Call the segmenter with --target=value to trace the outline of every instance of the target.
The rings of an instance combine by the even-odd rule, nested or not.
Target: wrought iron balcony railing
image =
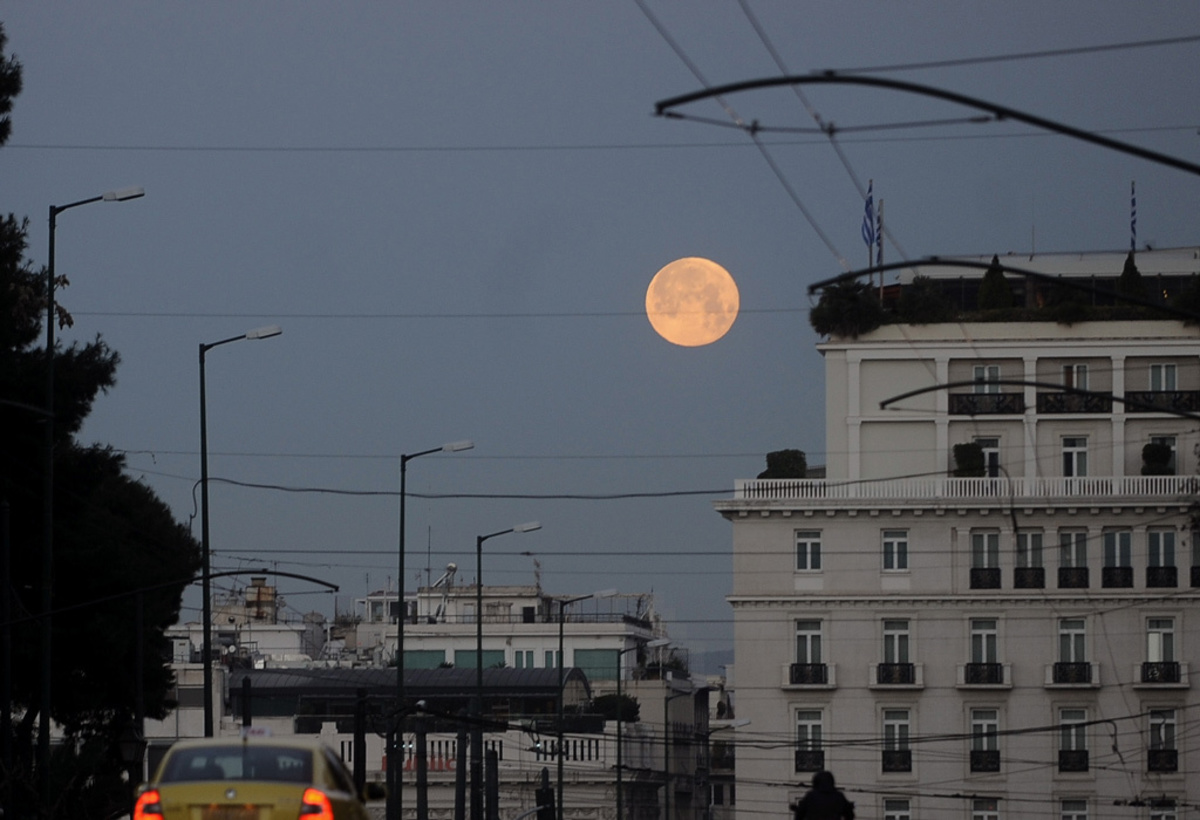
[[[1001,570],[998,568],[980,568],[974,567],[970,569],[970,589],[1001,589]]]
[[[1178,572],[1177,567],[1171,566],[1146,567],[1146,586],[1149,588],[1175,588],[1178,584]]]
[[[1141,683],[1180,683],[1182,678],[1180,664],[1174,661],[1161,661],[1159,662],[1143,662],[1141,668]]]
[[[1055,662],[1053,669],[1053,683],[1058,684],[1086,684],[1091,683],[1092,664],[1086,662]]]
[[[1058,567],[1058,588],[1085,589],[1089,587],[1089,575],[1087,567]]]
[[[1147,750],[1147,767],[1150,772],[1168,773],[1178,771],[1178,749],[1152,748]]]
[[[1060,750],[1058,770],[1061,772],[1087,772],[1089,769],[1089,756],[1087,750]]]
[[[916,683],[915,666],[911,663],[879,663],[877,667],[877,683],[883,685],[911,685]]]
[[[828,681],[828,669],[826,664],[821,663],[809,664],[793,663],[790,667],[789,680],[791,685],[826,685]]]
[[[1089,414],[1107,414],[1112,412],[1113,401],[1111,396],[1097,393],[1060,393],[1049,392],[1036,394],[1037,413],[1042,414],[1066,414],[1070,413]]]
[[[1003,666],[999,663],[967,663],[964,668],[964,683],[977,685],[986,684],[994,685],[1003,683]]]
[[[912,771],[912,754],[911,750],[906,749],[902,750],[882,750],[882,771],[885,773],[903,773]]]
[[[1125,412],[1136,413],[1171,411],[1179,411],[1194,412],[1200,409],[1200,391],[1125,391]]]
[[[1043,589],[1045,586],[1045,571],[1044,567],[1014,567],[1013,582],[1014,588],[1019,589]]]
[[[825,766],[824,762],[825,755],[823,750],[805,749],[797,749],[795,752],[795,772],[814,772],[824,770]]]
[[[970,768],[971,772],[987,773],[1000,771],[1000,754],[998,750],[971,750],[970,755]]]
[[[1133,587],[1133,568],[1128,566],[1102,567],[1102,586],[1105,588],[1129,588]]]
[[[1022,393],[951,393],[949,397],[949,415],[1019,415],[1025,412],[1024,396]]]

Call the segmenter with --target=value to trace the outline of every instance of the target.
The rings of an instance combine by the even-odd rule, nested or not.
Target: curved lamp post
[[[458,452],[471,449],[475,446],[470,439],[448,443],[438,447],[400,456],[400,496],[398,552],[398,585],[396,669],[396,706],[398,716],[403,708],[406,694],[405,683],[404,638],[405,616],[404,590],[406,573],[406,483],[407,463],[416,458],[440,452]],[[387,757],[389,788],[386,814],[389,820],[400,820],[403,808],[403,762],[404,748],[401,725],[398,719],[394,735],[395,739]]]
[[[556,740],[557,770],[557,781],[556,808],[557,820],[563,820],[564,772],[564,699],[565,695],[564,614],[566,606],[585,600],[596,598],[610,598],[619,594],[617,589],[606,589],[584,595],[558,600],[558,620],[559,624],[558,635],[558,706]]]
[[[483,654],[482,631],[483,612],[482,605],[482,547],[484,542],[495,537],[512,533],[526,533],[541,529],[540,522],[532,521],[503,530],[484,535],[477,536],[476,553],[477,562],[476,589],[476,691],[473,707],[475,722],[472,728],[471,749],[471,789],[470,816],[471,820],[483,820],[483,745],[482,724],[484,687],[483,682]]]
[[[667,646],[671,643],[670,639],[664,638],[657,638],[642,644],[617,651],[617,756],[616,760],[617,778],[616,794],[617,804],[617,820],[623,820],[624,816],[623,785],[623,743],[622,730],[623,722],[622,709],[623,705],[622,696],[622,685],[623,673],[620,659],[622,655],[640,648],[651,649]]]
[[[54,394],[55,313],[55,246],[57,215],[67,210],[96,202],[120,202],[143,197],[145,192],[142,187],[130,187],[105,193],[66,204],[49,206],[49,221],[46,296],[46,376],[43,498],[43,549],[41,559],[41,685],[37,760],[43,800],[49,801],[49,778],[52,653],[53,516]]]
[[[202,573],[203,665],[204,737],[213,737],[214,725],[212,700],[213,694],[213,683],[211,663],[211,575],[209,522],[205,362],[207,351],[218,346],[242,340],[256,340],[269,338],[282,334],[280,326],[272,325],[251,330],[242,334],[211,343],[200,343],[199,349],[200,413],[201,485]]]

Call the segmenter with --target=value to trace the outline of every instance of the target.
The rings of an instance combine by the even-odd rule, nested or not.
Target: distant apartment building
[[[738,816],[782,816],[818,769],[831,769],[863,817],[1000,819],[1184,818],[1200,801],[1200,720],[1190,674],[1200,656],[1200,546],[1193,514],[1200,499],[1200,327],[1111,311],[1068,325],[1034,318],[884,325],[857,338],[834,337],[818,346],[825,359],[827,471],[823,479],[739,479],[733,497],[715,506],[733,525],[733,604],[739,716],[753,721],[752,742],[738,746]],[[1020,258],[1026,268],[1113,285],[1123,253]],[[1200,249],[1138,254],[1144,280],[1161,291],[1200,271]],[[978,285],[979,270],[940,271],[946,286]]]

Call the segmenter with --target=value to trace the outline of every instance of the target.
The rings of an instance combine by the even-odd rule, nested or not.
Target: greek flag
[[[861,232],[864,243],[870,248],[874,243],[875,239],[875,222],[873,196],[873,180],[869,182],[869,186],[865,204],[865,211],[862,223]]]
[[[1136,252],[1136,227],[1137,223],[1136,204],[1135,181],[1131,181],[1131,252]]]

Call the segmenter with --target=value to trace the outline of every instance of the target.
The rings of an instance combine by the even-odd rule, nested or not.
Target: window
[[[971,709],[971,742],[973,750],[994,750],[998,749],[997,735],[998,731],[998,712],[994,709]]]
[[[1079,768],[1080,753],[1086,754],[1087,750],[1086,726],[1087,714],[1085,709],[1073,708],[1065,708],[1060,710],[1060,770],[1081,771],[1087,771],[1086,757],[1082,758],[1082,768]],[[1069,761],[1073,758],[1074,762],[1069,762],[1064,766],[1064,759]]]
[[[972,802],[972,809],[971,820],[999,820],[998,800],[994,798],[974,798]]]
[[[972,619],[970,623],[971,637],[971,662],[992,664],[997,663],[997,621],[993,619]]]
[[[974,393],[979,394],[994,394],[1000,392],[999,380],[1001,375],[999,365],[975,365],[973,369]]]
[[[807,620],[796,622],[796,664],[823,664],[821,646],[821,631],[822,625],[820,621]]]
[[[523,668],[534,668],[534,660],[535,654],[534,650],[514,650],[514,668],[522,669]]]
[[[797,749],[805,751],[818,751],[822,749],[823,724],[822,713],[818,710],[803,710],[796,713],[796,733]]]
[[[993,569],[999,567],[999,532],[972,532],[971,537],[971,567],[977,569]]]
[[[477,649],[455,649],[454,654],[454,667],[462,669],[476,669],[478,660]],[[482,665],[484,669],[505,666],[505,650],[484,650],[482,654]]]
[[[1155,750],[1174,750],[1176,746],[1176,713],[1174,709],[1150,710],[1150,749]]]
[[[1151,364],[1149,370],[1149,390],[1156,392],[1174,392],[1177,388],[1177,369],[1175,364]]]
[[[1175,531],[1168,529],[1148,530],[1148,566],[1153,567],[1175,567]]]
[[[883,535],[883,547],[884,569],[892,571],[908,570],[908,534],[906,530],[884,530]]]
[[[909,709],[889,709],[884,711],[884,733],[885,749],[893,751],[904,751],[909,749],[910,732],[911,728]]]
[[[1111,530],[1103,533],[1104,567],[1131,567],[1131,552],[1132,534],[1130,530]]]
[[[1065,364],[1062,369],[1063,375],[1063,386],[1069,388],[1073,388],[1077,390],[1088,390],[1088,364]]]
[[[1070,568],[1087,568],[1087,563],[1087,533],[1082,531],[1062,531],[1060,535],[1060,566]]]
[[[618,650],[612,649],[575,649],[573,657],[573,666],[582,669],[587,676],[588,680],[616,680],[618,673]]]
[[[1087,437],[1063,437],[1062,444],[1063,477],[1084,477],[1088,475],[1087,452]]]
[[[561,664],[561,655],[557,651],[547,650],[544,655],[546,668],[558,668]]]
[[[1082,663],[1086,662],[1085,646],[1086,642],[1086,623],[1084,619],[1064,618],[1059,621],[1059,661],[1063,663]]]
[[[1150,618],[1147,623],[1147,661],[1151,663],[1169,663],[1175,661],[1174,650],[1174,618]]]
[[[1061,803],[1061,820],[1088,820],[1088,806],[1086,800],[1063,800]]]
[[[821,533],[817,531],[797,531],[795,535],[796,551],[796,569],[812,571],[821,570]]]
[[[1039,531],[1018,531],[1015,536],[1015,548],[1014,587],[1026,589],[1033,588],[1045,588],[1045,572],[1043,566],[1043,533]]]
[[[904,799],[884,799],[884,807],[883,820],[911,820],[910,800]]]
[[[1178,817],[1173,800],[1169,799],[1165,801],[1151,801],[1151,808],[1149,816],[1149,820],[1177,820]]]
[[[884,663],[895,664],[902,663],[906,664],[910,662],[910,643],[909,620],[885,620],[883,624],[884,650]]]

